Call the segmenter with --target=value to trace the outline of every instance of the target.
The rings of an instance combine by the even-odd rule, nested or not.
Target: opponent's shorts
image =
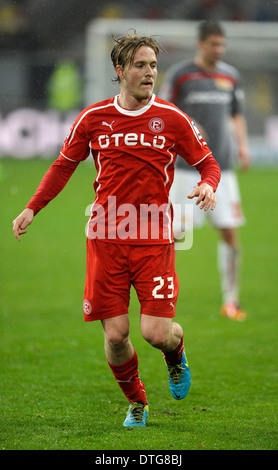
[[[100,320],[128,313],[131,285],[135,288],[141,306],[140,313],[160,317],[174,317],[179,287],[178,277],[175,268],[175,253],[174,244],[133,246],[129,245],[115,244],[94,239],[87,239],[87,263],[85,287],[83,305],[84,321]]]
[[[216,192],[217,203],[214,210],[209,209],[208,211],[201,210],[199,206],[196,206],[196,198],[190,201],[187,197],[197,185],[200,180],[198,172],[176,169],[173,183],[170,194],[171,201],[174,207],[174,213],[173,228],[174,234],[185,230],[191,228],[192,224],[194,228],[201,227],[204,223],[205,218],[208,217],[214,227],[221,229],[228,228],[237,228],[245,223],[245,218],[242,211],[240,191],[235,173],[230,170],[222,171],[220,182]]]

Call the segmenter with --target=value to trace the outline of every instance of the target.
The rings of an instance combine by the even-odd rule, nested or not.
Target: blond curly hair
[[[162,48],[158,41],[154,38],[150,36],[138,36],[135,30],[129,30],[126,35],[118,38],[117,39],[112,36],[115,43],[113,48],[111,52],[111,60],[115,69],[118,64],[124,69],[128,65],[132,64],[136,53],[138,49],[142,46],[146,46],[152,48],[157,58],[159,53]],[[113,81],[120,83],[120,78],[117,76]]]

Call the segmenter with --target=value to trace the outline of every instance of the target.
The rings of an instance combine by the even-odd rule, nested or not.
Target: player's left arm
[[[232,120],[234,128],[235,136],[237,141],[238,147],[238,154],[240,165],[241,170],[246,170],[250,167],[251,161],[249,148],[248,141],[248,136],[247,125],[245,117],[241,114],[236,114],[232,116]]]
[[[209,208],[212,210],[214,210],[217,201],[216,200],[216,196],[214,192],[213,187],[207,183],[202,183],[196,187],[191,193],[192,194],[188,195],[188,199],[192,199],[196,197],[197,197],[196,204],[197,205],[201,204],[199,205],[200,209],[204,209],[206,212]]]
[[[209,209],[214,210],[217,201],[215,193],[219,183],[221,176],[221,171],[219,165],[211,154],[210,154],[194,167],[200,172],[201,180],[188,197],[190,199],[197,198],[196,205],[199,205],[200,209],[204,209],[206,211]]]
[[[200,208],[206,211],[209,209],[214,210],[216,203],[216,197],[215,193],[221,178],[221,171],[219,165],[215,159],[195,124],[185,113],[182,113],[179,117],[177,130],[178,135],[176,149],[177,153],[183,157],[187,163],[195,168],[200,173],[201,179],[197,186],[187,197],[190,199],[197,198],[196,203]]]

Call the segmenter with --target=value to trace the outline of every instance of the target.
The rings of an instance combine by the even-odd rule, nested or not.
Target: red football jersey
[[[73,166],[72,173],[76,164],[92,154],[97,171],[97,176],[94,182],[95,196],[87,229],[87,237],[121,243],[148,244],[173,243],[172,228],[172,208],[169,198],[169,191],[173,181],[175,161],[178,153],[192,166],[198,166],[199,171],[203,161],[213,160],[209,148],[188,116],[174,105],[158,98],[154,94],[148,104],[139,110],[129,110],[121,108],[117,102],[117,96],[88,107],[80,113],[63,145],[59,159],[63,165]],[[213,185],[215,191],[220,178],[220,171],[214,167],[209,177],[201,180]],[[46,185],[41,192],[45,194],[49,186],[46,179]],[[35,202],[28,205],[36,211]],[[56,192],[60,191],[65,183],[61,182],[61,186]]]

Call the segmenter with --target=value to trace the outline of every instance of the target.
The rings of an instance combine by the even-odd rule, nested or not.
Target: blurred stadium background
[[[225,60],[239,68],[242,78],[242,85],[246,95],[246,109],[253,163],[257,165],[278,165],[278,70],[277,51],[278,29],[278,1],[274,0],[177,0],[170,2],[163,0],[120,1],[98,0],[70,0],[57,2],[53,0],[0,0],[0,123],[0,157],[28,158],[38,156],[45,158],[56,156],[78,110],[94,102],[116,93],[115,86],[111,82],[113,71],[110,62],[111,34],[121,35],[134,26],[140,33],[158,34],[168,54],[161,54],[159,66],[160,78],[171,63],[184,57],[192,57],[195,46],[196,24],[201,19],[215,18],[225,22],[228,39],[228,46]]]

